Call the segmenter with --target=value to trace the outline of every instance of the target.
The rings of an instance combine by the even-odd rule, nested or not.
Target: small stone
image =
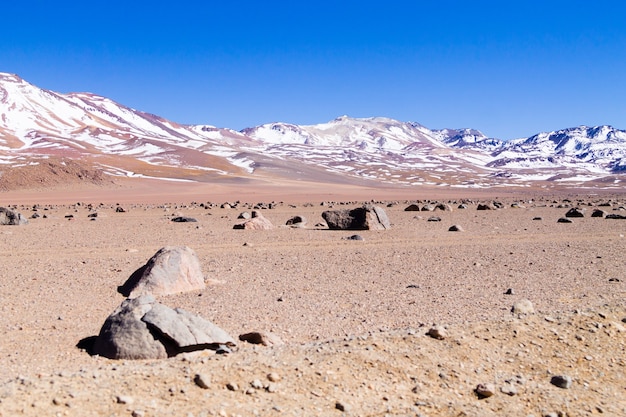
[[[226,386],[228,390],[233,391],[238,391],[239,389],[239,387],[237,383],[233,382],[228,382]]]
[[[515,293],[513,289],[512,288],[508,288],[505,292],[504,294],[507,295],[514,295]]]
[[[448,231],[455,232],[462,232],[465,230],[459,225],[452,225],[448,230]]]
[[[526,299],[522,299],[515,303],[512,307],[511,312],[514,314],[533,314],[535,310],[533,305],[531,301]]]
[[[131,414],[132,417],[144,417],[146,415],[144,410],[133,410]]]
[[[194,378],[194,382],[197,386],[201,388],[206,389],[210,388],[210,384],[211,384],[210,378],[206,375],[202,374],[196,374]]]
[[[274,383],[271,383],[267,385],[266,390],[269,393],[274,393],[278,392],[278,384]]]
[[[335,408],[340,411],[345,412],[349,411],[348,410],[348,406],[344,403],[337,401],[335,405]]]
[[[475,391],[477,395],[481,398],[487,398],[493,396],[495,393],[495,386],[492,384],[487,383],[489,384],[480,384],[476,386]]]
[[[119,404],[132,404],[134,401],[133,397],[122,395],[120,395],[116,397],[116,402]]]
[[[441,222],[441,218],[437,216],[432,216],[427,219],[428,222]]]
[[[570,376],[564,375],[556,375],[551,378],[551,384],[564,389],[568,389],[570,388],[572,384],[572,380]]]
[[[442,340],[446,338],[447,336],[447,331],[444,327],[440,325],[437,325],[432,327],[428,330],[427,335],[433,338],[438,340]]]
[[[568,218],[562,217],[557,220],[558,223],[574,223]]]
[[[263,389],[263,384],[259,379],[255,379],[250,383],[251,387],[257,390]]]
[[[276,382],[280,381],[281,378],[280,375],[275,372],[272,372],[267,375],[267,379],[272,382]]]
[[[517,394],[518,393],[517,389],[514,385],[507,383],[503,385],[502,385],[500,389],[500,391],[504,394],[511,396],[513,396]]]

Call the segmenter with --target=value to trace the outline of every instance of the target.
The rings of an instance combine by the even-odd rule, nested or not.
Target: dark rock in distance
[[[358,208],[342,210],[323,211],[322,216],[331,230],[386,230],[391,228],[389,220],[383,208],[373,205],[367,204]]]

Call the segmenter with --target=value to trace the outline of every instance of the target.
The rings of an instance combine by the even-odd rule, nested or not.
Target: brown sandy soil
[[[523,196],[525,208],[511,208],[515,195],[491,190],[507,207],[492,211],[476,211],[476,200],[488,200],[487,192],[378,190],[291,184],[201,186],[146,181],[139,185],[44,192],[0,193],[0,205],[16,205],[21,214],[32,216],[34,202],[41,217],[25,225],[0,227],[2,240],[0,294],[0,415],[144,416],[355,415],[487,416],[506,415],[626,415],[626,276],[624,272],[626,221],[588,217],[594,205],[611,200],[607,212],[625,214],[626,196],[582,196],[587,215],[568,224],[556,223],[568,208],[557,208],[565,196],[530,194]],[[187,245],[197,252],[210,286],[201,291],[158,298],[170,307],[182,307],[215,323],[235,337],[247,331],[272,331],[283,339],[285,346],[265,347],[241,343],[233,353],[219,356],[208,350],[158,361],[116,361],[92,356],[75,346],[81,339],[96,335],[105,319],[124,299],[115,289],[160,248],[167,245]],[[322,221],[323,201],[351,201],[333,207],[346,208],[371,199],[399,202],[385,209],[393,225],[390,231],[358,231],[364,241],[345,240],[355,232],[325,230],[314,225]],[[240,211],[249,210],[243,203],[235,210],[206,204],[237,200],[252,203],[276,201],[278,207],[262,211],[277,227],[269,231],[232,230]],[[467,196],[473,200],[467,209],[448,212],[404,212],[405,206],[417,199],[457,200]],[[520,317],[511,315],[511,305],[524,297],[532,301],[537,313]],[[309,219],[308,229],[293,229],[282,225],[296,213]],[[448,336],[440,341],[425,335],[432,324],[447,325]],[[495,394],[483,400],[473,391],[478,384],[494,384]],[[570,389],[558,388],[549,382],[554,374],[572,377]],[[198,223],[173,223],[171,217],[178,214],[196,218]],[[193,382],[197,373],[212,381],[206,390]],[[461,224],[465,232],[448,232],[452,224]],[[114,212],[118,202],[127,212]],[[435,214],[442,222],[425,221]],[[570,205],[584,205],[572,196]],[[86,216],[98,211],[95,222]]]

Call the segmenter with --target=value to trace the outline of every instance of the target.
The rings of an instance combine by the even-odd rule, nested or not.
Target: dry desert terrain
[[[594,208],[625,215],[626,195],[605,195],[600,193],[491,190],[484,191],[345,188],[297,184],[261,188],[176,185],[146,182],[140,189],[131,187],[18,191],[0,194],[0,205],[13,207],[29,219],[29,225],[0,227],[2,275],[0,285],[0,416],[255,416],[551,416],[626,415],[626,277],[624,265],[626,221],[589,217]],[[193,352],[162,360],[113,360],[91,355],[76,346],[82,339],[97,335],[105,319],[125,299],[115,290],[162,246],[189,245],[199,256],[208,286],[203,290],[157,298],[162,304],[182,308],[212,321],[234,337],[250,331],[272,332],[285,343],[268,347],[240,342],[232,353]],[[372,200],[386,211],[393,228],[382,231],[330,231],[323,226],[323,210],[353,208]],[[264,231],[232,230],[239,214],[259,202],[273,203],[273,208],[258,210],[277,227]],[[450,203],[453,211],[417,212],[404,210],[411,202],[423,206],[429,200]],[[572,207],[585,208],[585,217],[572,219],[572,224],[556,223]],[[535,312],[514,315],[510,308],[521,299],[531,300]],[[294,214],[309,219],[304,229],[284,226]],[[503,209],[478,211],[478,202],[501,201]],[[170,221],[175,215],[194,217],[198,222],[178,223]],[[427,335],[432,326],[440,326],[442,340]],[[238,201],[237,208],[220,208],[221,203]],[[447,231],[451,225],[462,225],[462,232]],[[477,386],[483,385],[488,396],[478,395]],[[432,215],[442,218],[440,222],[427,222]],[[364,240],[345,239],[358,233]]]

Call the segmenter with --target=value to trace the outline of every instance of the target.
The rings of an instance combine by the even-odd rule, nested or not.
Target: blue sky
[[[196,1],[22,1],[3,4],[0,31],[0,71],[15,73],[39,87],[61,92],[94,92],[126,105],[182,123],[214,125],[238,129],[276,121],[304,124],[322,123],[343,115],[355,117],[385,116],[404,121],[414,121],[433,129],[473,127],[492,137],[510,139],[573,126],[609,124],[626,130],[626,1],[416,1],[238,1],[226,2]]]

